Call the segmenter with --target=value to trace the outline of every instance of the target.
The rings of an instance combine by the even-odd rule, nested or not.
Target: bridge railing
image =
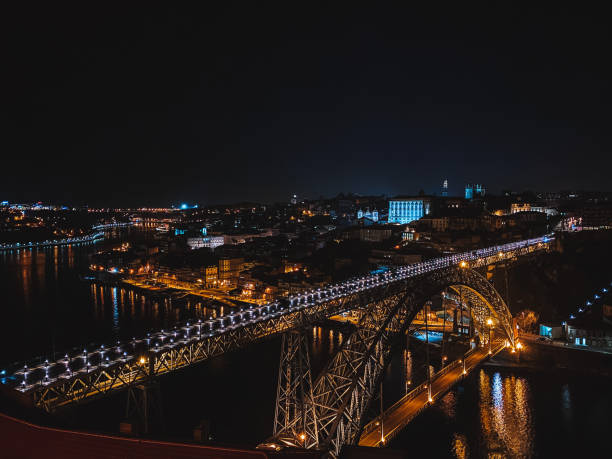
[[[385,410],[383,414],[376,417],[363,428],[362,435],[366,435],[380,428],[381,420],[389,414],[396,410],[406,403],[409,402],[426,391],[428,387],[428,381],[424,381]],[[431,376],[432,381],[454,369],[455,369],[463,365],[463,361],[475,352],[480,348],[476,347],[469,350],[464,354],[463,359],[456,360],[442,368]],[[401,427],[409,422],[412,418],[422,411],[418,409],[412,416],[403,420],[402,424],[398,426],[394,426],[396,431]],[[502,343],[501,347],[496,347],[495,354],[505,346]],[[390,435],[393,435],[393,432],[385,433],[385,439],[388,439]],[[432,394],[433,396],[437,394]]]
[[[367,434],[379,428],[381,420],[387,414],[394,411],[401,406],[424,392],[428,386],[428,382],[427,380],[414,388],[385,410],[381,418],[380,414],[364,427],[362,434],[363,435]],[[461,364],[459,360],[455,360],[441,369],[437,372],[433,374],[431,378],[432,380],[446,373]],[[471,349],[465,354],[464,358],[468,357],[475,349]]]
[[[82,236],[53,240],[47,240],[38,242],[16,243],[0,243],[0,251],[5,250],[13,250],[33,248],[54,246],[75,244],[79,244],[96,240],[104,237],[104,233],[100,231]]]

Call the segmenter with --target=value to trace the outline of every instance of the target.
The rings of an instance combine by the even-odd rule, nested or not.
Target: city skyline
[[[2,77],[10,90],[2,110],[5,130],[3,167],[10,171],[0,185],[0,194],[11,201],[77,201],[91,205],[150,204],[196,200],[203,202],[281,201],[292,193],[330,196],[342,192],[394,195],[411,190],[439,191],[443,178],[449,180],[451,194],[458,194],[466,183],[483,183],[494,194],[505,188],[608,190],[612,140],[608,131],[611,67],[603,57],[610,41],[602,17],[587,11],[530,9],[528,13],[493,7],[471,11],[462,7],[446,16],[405,6],[392,15],[383,9],[329,7],[325,14],[230,4],[193,11],[172,8],[143,11],[128,5],[119,17],[111,10],[44,8],[26,12],[13,5],[11,24],[5,28],[8,70]]]

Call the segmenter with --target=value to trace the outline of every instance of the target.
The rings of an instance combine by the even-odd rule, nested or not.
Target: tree
[[[517,322],[521,330],[527,332],[534,332],[537,325],[539,319],[539,315],[534,311],[529,309],[525,309],[520,311],[517,317]]]

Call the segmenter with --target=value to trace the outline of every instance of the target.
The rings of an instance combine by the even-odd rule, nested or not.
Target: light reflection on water
[[[514,376],[503,376],[497,371],[491,376],[483,370],[479,371],[479,403],[483,436],[489,457],[529,457],[533,455],[533,421],[531,412],[529,387],[525,378]]]
[[[119,338],[119,333],[120,329],[119,322],[119,308],[117,294],[117,287],[113,287],[111,291],[112,291],[113,315],[113,328],[112,326],[113,336],[115,339]],[[123,301],[123,294],[122,299]]]
[[[469,458],[469,449],[467,439],[464,434],[455,433],[453,437],[453,447],[452,445],[454,455],[459,459],[465,459]]]
[[[62,352],[75,347],[112,342],[146,334],[151,330],[174,327],[175,322],[201,318],[206,319],[228,312],[228,308],[215,306],[206,300],[183,298],[170,300],[121,287],[90,283],[80,279],[80,275],[87,274],[90,261],[88,256],[99,247],[93,245],[51,247],[0,252],[0,291],[2,291],[3,323],[4,327],[0,326],[0,365],[35,358],[54,358],[55,350]],[[18,337],[18,346],[13,345]]]
[[[435,405],[420,415],[390,444],[390,448],[407,449],[416,442],[422,446],[413,453],[427,451],[433,457],[453,457],[463,459],[471,457],[502,458],[523,458],[537,456],[535,436],[536,428],[534,417],[535,403],[532,385],[535,381],[531,375],[486,369],[480,369],[437,401]],[[571,410],[569,387],[566,385],[557,402]],[[572,416],[568,414],[566,423],[570,424]]]

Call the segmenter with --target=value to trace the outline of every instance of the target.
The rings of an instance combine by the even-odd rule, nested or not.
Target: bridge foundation
[[[163,420],[163,414],[159,382],[155,380],[150,380],[140,384],[134,385],[130,385],[127,392],[126,418],[132,427],[132,432],[123,432],[126,433],[139,433],[147,435],[156,432],[163,431],[164,427]]]

